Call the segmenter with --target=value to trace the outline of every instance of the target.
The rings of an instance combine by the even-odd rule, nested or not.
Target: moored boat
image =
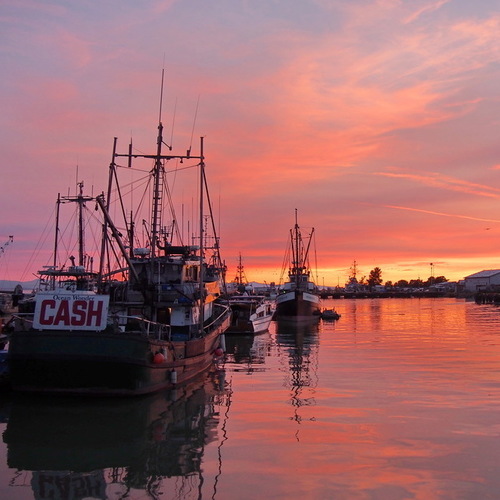
[[[297,218],[297,211],[295,211],[295,223],[294,228],[290,230],[289,248],[287,250],[287,254],[289,263],[288,274],[288,280],[281,288],[279,293],[276,298],[276,312],[275,316],[277,320],[306,321],[319,320],[320,314],[320,301],[319,290],[311,278],[311,268],[309,264],[309,252],[314,232],[314,227],[308,237],[307,244],[304,242]]]
[[[247,281],[244,270],[241,254],[240,253],[237,269],[237,273],[235,279],[227,285],[233,285],[232,289],[237,292],[229,296],[228,302],[232,312],[231,323],[226,333],[244,333],[253,334],[267,331],[274,315],[275,309],[275,301],[265,295],[255,294],[253,288]]]
[[[223,285],[223,269],[217,237],[208,235],[207,223],[212,211],[207,193],[202,138],[199,156],[192,156],[189,149],[185,155],[162,154],[163,128],[160,118],[156,153],[149,155],[132,154],[132,144],[127,154],[118,154],[114,143],[107,195],[102,194],[94,198],[84,196],[81,183],[79,195],[62,200],[76,202],[79,208],[79,251],[78,262],[71,256],[58,265],[56,259],[59,230],[56,225],[54,264],[40,273],[47,289],[38,291],[30,301],[24,304],[14,319],[8,354],[10,378],[13,390],[58,393],[71,393],[95,395],[136,395],[154,392],[182,384],[207,368],[220,351],[221,336],[230,323],[230,308],[219,300]],[[130,168],[134,157],[153,161],[153,169],[149,167],[151,200],[150,223],[146,224],[139,211],[119,226],[111,216],[112,192],[121,193],[117,174],[119,157],[126,157]],[[184,243],[165,178],[165,165],[171,161],[194,161],[199,178],[191,184],[199,186],[199,231],[196,245]],[[94,200],[102,215],[103,234],[99,257],[99,271],[92,271],[93,259],[89,259],[84,250],[82,213],[85,205]],[[144,224],[144,238],[137,247],[138,236],[134,231],[136,218]],[[163,206],[171,208],[170,230],[166,230]],[[125,215],[124,202],[121,196],[116,204]],[[116,257],[117,263],[112,269],[110,262]]]
[[[232,312],[232,316],[230,325],[225,333],[259,333],[267,331],[274,315],[274,305],[272,300],[265,296],[259,295],[234,295],[229,298],[229,303]]]
[[[341,315],[333,308],[329,309],[324,309],[322,310],[320,315],[322,320],[336,320],[340,319]]]

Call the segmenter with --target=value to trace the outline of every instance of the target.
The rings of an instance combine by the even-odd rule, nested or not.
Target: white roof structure
[[[500,274],[500,269],[496,269],[498,270],[484,270],[465,277],[465,279],[482,278],[490,278],[498,274]]]

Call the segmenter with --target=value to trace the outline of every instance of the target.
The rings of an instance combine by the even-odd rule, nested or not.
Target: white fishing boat
[[[268,330],[270,324],[273,318],[275,310],[275,301],[269,297],[253,293],[253,289],[247,281],[241,255],[240,253],[236,276],[232,283],[235,293],[229,296],[228,302],[232,312],[231,323],[226,333],[260,333]]]
[[[267,331],[274,315],[274,301],[263,295],[247,295],[237,295],[229,297],[229,303],[232,312],[232,316],[230,325],[225,333],[259,333]]]

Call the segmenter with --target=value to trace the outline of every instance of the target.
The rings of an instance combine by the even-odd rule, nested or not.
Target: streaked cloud
[[[418,174],[395,172],[375,172],[374,175],[398,179],[403,179],[413,181],[427,186],[462,192],[475,195],[496,198],[500,198],[500,188],[484,185],[455,178],[434,172]]]
[[[385,205],[386,208],[411,211],[425,214],[457,218],[470,220],[484,222],[489,222],[500,223],[500,219],[490,219],[474,217],[464,215],[454,214],[450,214],[415,208],[398,206],[389,205]]]

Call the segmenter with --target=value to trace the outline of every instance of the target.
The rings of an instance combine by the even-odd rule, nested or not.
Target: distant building
[[[470,275],[464,278],[465,291],[472,292],[500,290],[500,270],[483,270],[483,271]]]

